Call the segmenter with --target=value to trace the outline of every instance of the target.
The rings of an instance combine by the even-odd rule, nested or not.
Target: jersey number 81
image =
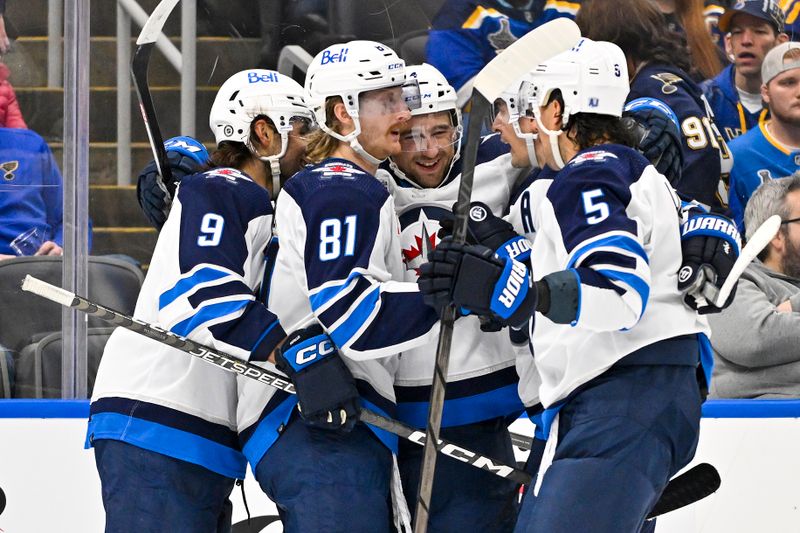
[[[321,222],[320,229],[319,257],[321,261],[328,261],[338,259],[342,254],[342,249],[344,249],[343,256],[353,256],[355,249],[357,215],[351,215],[344,218],[344,221],[336,218],[326,219]],[[342,243],[343,225],[344,227],[344,244]]]

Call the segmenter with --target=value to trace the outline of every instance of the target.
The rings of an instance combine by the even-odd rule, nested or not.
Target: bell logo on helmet
[[[323,51],[321,58],[321,65],[325,65],[329,63],[342,63],[346,62],[347,57],[348,48],[344,48],[333,54],[330,50]]]
[[[269,72],[262,74],[257,73],[259,72],[248,72],[247,77],[250,84],[254,83],[265,82],[277,82],[279,81],[277,72]]]

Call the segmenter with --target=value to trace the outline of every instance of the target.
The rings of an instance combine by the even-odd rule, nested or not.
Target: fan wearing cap
[[[548,441],[536,482],[525,494],[515,532],[638,532],[671,475],[692,459],[698,441],[701,399],[696,373],[703,352],[704,365],[710,362],[707,321],[684,305],[677,278],[681,257],[676,196],[665,179],[634,147],[636,141],[620,119],[629,88],[626,55],[613,43],[582,39],[570,50],[539,64],[531,73],[536,158],[557,172],[531,184],[532,223],[537,232],[530,255],[531,269],[515,259],[498,257],[482,246],[462,245],[446,238],[422,267],[419,284],[429,301],[442,305],[449,302],[515,327],[529,323],[534,370],[520,379],[520,397],[538,398],[545,410],[543,418]]]
[[[766,55],[773,48],[789,39],[784,32],[784,14],[776,0],[745,0],[737,3],[725,11],[719,21],[719,28],[724,32],[733,62],[714,78],[706,82],[701,86],[714,114],[714,120],[727,142],[755,127],[767,117],[767,109],[763,106],[761,94],[761,66]]]
[[[800,168],[800,43],[786,42],[774,48],[767,54],[761,67],[762,84],[761,95],[770,112],[770,119],[730,143],[730,148],[736,159],[731,175],[730,210],[740,230],[744,230],[743,217],[747,201],[758,186],[766,180],[788,176]]]

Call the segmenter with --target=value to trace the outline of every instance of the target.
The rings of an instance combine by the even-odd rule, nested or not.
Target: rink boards
[[[717,400],[705,403],[700,442],[695,462],[709,462],[717,468],[722,478],[720,491],[703,501],[659,519],[658,533],[685,532],[721,533],[763,531],[800,531],[800,401]],[[0,486],[8,501],[0,516],[0,529],[5,533],[49,531],[64,533],[102,532],[104,524],[99,482],[94,466],[93,453],[83,448],[88,408],[87,401],[0,400]],[[262,493],[251,476],[243,484],[252,519],[248,530],[241,491],[238,487],[233,491],[235,533],[278,532],[282,530],[275,520],[275,507]],[[511,429],[532,435],[532,425],[526,420],[518,420]]]

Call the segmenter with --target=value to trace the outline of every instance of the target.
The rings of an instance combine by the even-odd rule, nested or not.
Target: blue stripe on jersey
[[[628,255],[624,255],[616,252],[608,251],[597,251],[592,253],[581,262],[582,267],[593,267],[603,265],[608,265],[632,270],[636,269],[637,262],[635,258]]]
[[[92,415],[89,422],[88,433],[90,442],[101,439],[119,440],[142,448],[202,466],[212,471],[231,478],[242,479],[246,469],[246,460],[241,452],[191,433],[153,422],[121,414],[106,412]]]
[[[200,288],[195,293],[188,297],[188,301],[193,308],[200,308],[204,302],[216,299],[239,295],[246,297],[253,295],[253,291],[244,283],[241,278],[236,277],[222,283]]]
[[[583,261],[576,265],[577,259],[586,259],[587,253],[596,248],[602,247],[606,248],[610,247],[622,249],[632,253],[640,257],[649,265],[649,259],[641,244],[632,237],[623,235],[613,235],[589,243],[579,248],[572,254],[567,268],[571,268],[582,265]]]
[[[210,282],[230,275],[230,273],[209,267],[203,267],[192,274],[191,276],[182,278],[170,289],[162,293],[159,298],[159,309],[163,309],[178,298],[200,284]]]
[[[309,296],[310,303],[313,310],[317,310],[323,306],[354,282],[358,283],[361,280],[356,280],[356,278],[364,279],[360,272],[352,272],[344,281],[328,286]],[[356,291],[357,293],[361,291]]]
[[[395,454],[398,454],[398,436],[370,424],[366,424],[367,426],[385,446]],[[392,418],[389,414],[371,402],[362,397],[361,400],[363,407],[382,415],[388,418]]]
[[[465,425],[500,417],[512,416],[516,417],[525,409],[518,396],[518,384],[511,384],[503,387],[486,392],[465,397],[445,400],[442,418],[442,427],[447,427]],[[428,414],[429,402],[399,402],[397,406],[397,415],[398,419],[414,427],[421,429],[425,428]]]
[[[297,404],[297,396],[291,395],[279,396],[275,394],[268,404],[251,433],[243,441],[243,452],[249,463],[254,474],[259,462],[279,437],[283,427],[287,424]],[[277,400],[277,405],[273,405],[273,400]]]
[[[363,299],[347,316],[345,320],[329,332],[332,339],[337,346],[345,346],[346,344],[364,324],[375,310],[376,306],[380,300],[380,287],[374,287]]]
[[[192,316],[182,321],[170,328],[172,332],[183,336],[187,336],[199,326],[209,321],[231,315],[246,307],[253,300],[242,300],[218,303],[205,306]]]
[[[360,334],[358,339],[352,344],[351,348],[358,351],[367,351],[396,345],[420,337],[430,330],[439,318],[435,310],[424,303],[421,292],[404,292],[398,293],[384,292],[380,294],[381,300],[380,309],[367,328]]]
[[[367,382],[360,379],[356,379],[356,386],[359,392],[362,405],[366,408],[391,419],[396,417],[396,407],[394,403],[381,395]],[[398,451],[398,436],[371,425],[366,425],[386,447],[396,454]]]
[[[313,307],[318,313],[319,320],[324,324],[333,324],[342,317],[348,314],[356,301],[365,293],[373,289],[375,284],[368,279],[359,275],[354,282],[347,286],[342,288],[342,290],[338,295],[334,295],[333,300],[324,303],[321,307],[326,307],[323,311],[319,312],[320,307]]]
[[[285,335],[281,327],[281,332],[275,331],[279,324],[277,320],[266,328],[251,348],[251,354],[250,361],[267,361],[269,356],[276,346],[277,342],[265,342],[265,339],[269,339],[278,333],[280,336],[279,342]],[[266,348],[259,350],[262,346],[262,342]]]
[[[619,281],[633,288],[639,295],[642,303],[641,314],[644,314],[649,296],[649,287],[648,283],[638,276],[632,273],[618,271],[607,269],[598,270],[598,272],[610,279]]]

